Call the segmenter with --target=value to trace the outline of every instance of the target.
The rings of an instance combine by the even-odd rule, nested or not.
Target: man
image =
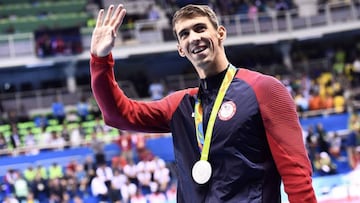
[[[173,18],[173,29],[178,41],[178,53],[190,60],[199,76],[200,84],[199,88],[191,88],[175,92],[158,101],[141,102],[128,99],[119,88],[115,80],[113,71],[114,61],[111,54],[117,31],[122,22],[126,12],[121,4],[116,9],[111,5],[106,14],[100,10],[92,38],[91,49],[91,63],[92,89],[107,124],[120,129],[147,132],[172,132],[178,177],[178,202],[192,203],[207,202],[280,202],[280,182],[283,181],[290,202],[317,202],[312,186],[311,166],[307,156],[294,103],[284,86],[274,78],[244,69],[237,69],[232,66],[225,55],[224,42],[226,35],[226,28],[219,25],[215,14],[208,6],[188,5],[176,12]]]

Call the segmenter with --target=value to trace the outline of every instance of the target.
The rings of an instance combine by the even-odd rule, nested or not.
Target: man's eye
[[[198,28],[197,26],[195,30],[198,32],[202,32],[207,29],[206,28],[205,26],[198,26]]]
[[[188,37],[188,32],[183,32],[179,34],[179,37],[182,39],[186,38],[187,35]]]

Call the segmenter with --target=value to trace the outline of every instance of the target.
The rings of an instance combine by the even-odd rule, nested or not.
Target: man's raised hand
[[[122,23],[125,15],[126,11],[122,4],[119,4],[114,12],[114,5],[110,5],[106,14],[104,18],[105,10],[101,9],[98,14],[96,25],[92,33],[91,46],[90,52],[94,55],[99,57],[103,57],[108,55],[111,51],[114,46],[117,31]]]

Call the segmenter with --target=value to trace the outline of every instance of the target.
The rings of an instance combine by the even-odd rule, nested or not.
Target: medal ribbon
[[[201,160],[203,160],[207,161],[208,159],[209,151],[211,140],[214,124],[215,124],[216,116],[217,115],[223,100],[226,92],[230,84],[234,77],[236,72],[236,68],[230,64],[230,65],[226,73],[219,90],[215,100],[206,130],[206,133],[204,138],[203,127],[203,110],[201,106],[201,102],[199,98],[196,100],[195,105],[195,119],[196,135],[199,147],[201,151]]]

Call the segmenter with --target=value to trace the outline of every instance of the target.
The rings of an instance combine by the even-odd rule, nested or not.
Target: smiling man
[[[192,63],[199,77],[199,87],[177,91],[158,101],[145,102],[132,100],[126,97],[117,84],[113,73],[114,61],[111,53],[118,28],[127,12],[121,4],[116,7],[110,6],[106,14],[104,10],[100,10],[92,38],[90,67],[93,92],[107,124],[120,129],[147,132],[172,132],[178,178],[177,203],[224,202],[252,202],[281,203],[280,184],[282,180],[290,202],[317,202],[312,186],[311,167],[304,145],[294,102],[284,86],[275,78],[242,68],[235,68],[227,59],[224,48],[224,41],[226,37],[226,28],[218,24],[217,15],[206,5],[188,5],[175,12],[173,20],[173,30],[178,42],[178,51],[180,56],[185,57]]]

